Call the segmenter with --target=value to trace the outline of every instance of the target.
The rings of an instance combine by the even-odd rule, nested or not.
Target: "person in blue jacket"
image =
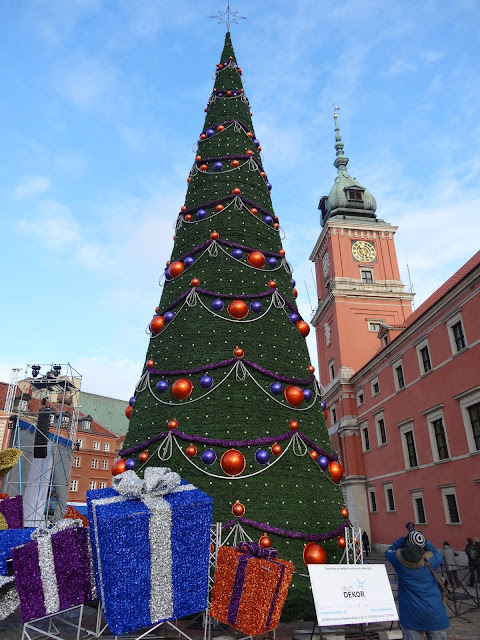
[[[402,629],[404,640],[423,640],[425,634],[427,640],[447,640],[447,629],[450,625],[438,583],[425,562],[427,561],[435,572],[443,560],[442,554],[426,539],[421,532],[413,530],[407,535],[396,540],[385,553],[386,558],[393,565],[398,577],[398,593],[399,619]]]

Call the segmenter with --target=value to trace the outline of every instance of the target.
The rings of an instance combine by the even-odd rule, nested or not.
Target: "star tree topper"
[[[227,7],[225,11],[219,10],[218,15],[210,16],[208,17],[213,18],[218,20],[218,24],[222,24],[222,23],[226,24],[227,31],[230,31],[230,23],[238,24],[238,21],[242,19],[246,19],[246,17],[239,16],[237,11],[231,11],[229,4],[229,0],[227,0]]]

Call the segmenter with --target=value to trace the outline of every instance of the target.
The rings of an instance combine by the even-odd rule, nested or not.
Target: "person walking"
[[[465,552],[468,558],[469,568],[470,572],[469,577],[469,586],[472,587],[475,585],[475,581],[480,582],[480,542],[478,537],[475,537],[475,543],[471,538],[467,538],[467,544],[465,550]]]
[[[370,547],[369,537],[366,531],[363,531],[362,535],[362,539],[363,551],[366,557],[368,557],[369,553]]]
[[[450,625],[445,608],[437,579],[433,573],[442,563],[443,559],[442,554],[425,538],[420,531],[410,531],[407,537],[401,537],[394,542],[385,553],[386,558],[392,565],[398,575],[398,592],[399,620],[402,627],[403,640],[423,640],[425,634],[427,640],[447,640],[447,629]]]
[[[457,571],[457,567],[455,557],[459,555],[459,552],[456,551],[450,546],[448,541],[443,542],[443,547],[441,551],[443,558],[443,566],[446,570],[447,578],[453,590],[457,587],[461,587],[461,583],[458,577]]]

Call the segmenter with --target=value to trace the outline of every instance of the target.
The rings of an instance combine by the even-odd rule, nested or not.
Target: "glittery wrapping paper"
[[[8,448],[0,452],[0,480],[15,466],[19,459],[22,454],[21,450],[14,448]]]
[[[16,610],[19,605],[19,600],[17,590],[15,584],[15,580],[13,576],[5,577],[0,575],[0,620],[4,620],[12,613]]]
[[[68,506],[64,515],[64,519],[80,520],[82,522],[83,526],[87,528],[89,527],[89,523],[88,519],[84,516],[76,509],[72,506]]]
[[[14,529],[0,530],[0,575],[6,576],[8,573],[7,560],[12,559],[12,549],[17,546],[21,545],[30,540],[31,533],[36,529],[32,528],[21,528],[19,529]]]
[[[283,607],[294,570],[293,563],[275,558],[271,560],[248,556],[231,547],[221,547],[218,552],[217,565],[211,598],[210,615],[218,620],[252,636],[274,629],[278,626]]]
[[[207,604],[210,538],[213,500],[207,495],[181,479],[175,492],[155,497],[149,496],[142,490],[142,499],[120,494],[113,488],[87,492],[92,548],[96,573],[98,595],[103,607],[105,618],[113,634],[130,632],[166,619],[180,618],[206,609]]]
[[[18,495],[13,497],[0,500],[0,513],[5,519],[8,529],[20,529],[24,526],[23,515],[23,503],[22,496]]]
[[[12,552],[13,564],[22,617],[24,622],[75,606],[91,600],[91,578],[90,559],[88,549],[88,530],[80,525],[53,533],[48,533],[16,548]]]

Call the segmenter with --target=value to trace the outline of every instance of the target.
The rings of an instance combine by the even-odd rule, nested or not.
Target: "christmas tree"
[[[151,335],[143,374],[127,410],[130,426],[116,471],[134,467],[140,474],[146,465],[168,466],[214,498],[214,521],[224,523],[224,536],[237,521],[254,541],[275,546],[282,558],[293,561],[298,572],[307,574],[302,557],[305,544],[316,541],[326,551],[328,562],[337,562],[343,554],[336,537],[343,535],[346,513],[338,483],[343,471],[330,447],[318,389],[305,340],[310,328],[297,310],[295,283],[281,243],[281,228],[272,206],[269,183],[262,164],[261,147],[253,127],[249,103],[242,86],[242,75],[227,31],[221,60],[216,66],[215,86],[207,104],[204,127],[198,141],[197,154],[188,179],[186,198],[177,219],[171,260],[167,263],[161,300],[149,325]],[[295,575],[285,611],[290,618],[313,608],[308,578]]]

